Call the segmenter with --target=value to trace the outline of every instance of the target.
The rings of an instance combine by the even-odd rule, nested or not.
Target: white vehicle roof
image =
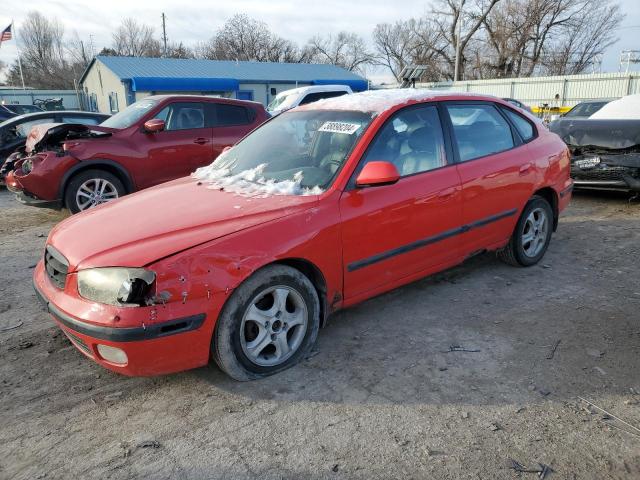
[[[310,93],[320,92],[337,91],[344,91],[349,93],[353,93],[350,87],[345,85],[315,85],[313,86],[308,86],[300,87],[283,91],[277,94],[276,98],[282,96],[293,94],[304,95]]]
[[[589,117],[591,119],[640,119],[640,94],[635,94],[633,95],[629,95],[610,102],[605,105],[599,110]]]

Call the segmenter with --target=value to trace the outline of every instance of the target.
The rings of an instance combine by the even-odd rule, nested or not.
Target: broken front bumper
[[[103,306],[87,301],[72,293],[75,289],[73,281],[68,282],[64,289],[57,288],[50,282],[42,260],[34,271],[33,281],[36,294],[50,315],[76,348],[87,357],[104,367],[127,376],[149,376],[172,373],[199,367],[208,364],[215,316],[204,312],[198,301],[187,311],[188,305],[179,304],[178,313],[169,320],[151,322],[149,308],[128,308],[121,311],[119,316],[115,307]],[[217,314],[224,300],[222,296],[209,303]],[[105,352],[118,352],[123,361],[111,361]],[[170,303],[157,309],[171,309]],[[117,323],[113,323],[116,317],[121,320]],[[121,323],[127,324],[122,326],[115,326]]]
[[[640,192],[640,163],[635,159],[626,159],[627,155],[619,155],[597,156],[594,155],[590,156],[582,156],[572,158],[571,165],[571,176],[574,181],[575,188],[590,189],[619,190]]]

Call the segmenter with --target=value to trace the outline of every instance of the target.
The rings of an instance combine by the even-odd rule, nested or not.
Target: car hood
[[[189,176],[151,188],[73,216],[58,224],[49,235],[48,241],[69,260],[70,271],[94,267],[117,266],[142,267],[162,258],[195,246],[311,207],[317,203],[318,196],[273,195],[262,197],[250,197],[210,188]]]
[[[27,153],[43,151],[68,139],[75,138],[79,138],[102,137],[111,135],[113,130],[105,127],[95,126],[88,126],[83,124],[71,123],[47,123],[33,126],[26,139],[25,150]]]
[[[576,149],[595,148],[602,150],[609,150],[636,149],[640,144],[640,120],[615,120],[581,119],[562,118],[550,125],[550,130],[559,135],[572,151]]]

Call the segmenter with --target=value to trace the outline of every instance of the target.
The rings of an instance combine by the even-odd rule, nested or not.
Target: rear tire
[[[122,182],[119,178],[112,174],[103,170],[86,170],[72,177],[68,184],[65,192],[64,201],[66,207],[73,214],[92,208],[98,205],[119,198],[127,193]]]
[[[320,323],[320,303],[315,287],[306,276],[294,268],[282,265],[272,265],[259,270],[241,284],[226,303],[218,319],[212,339],[211,351],[216,364],[230,377],[239,381],[246,381],[269,376],[293,366],[306,356],[316,341]]]
[[[507,246],[497,252],[499,259],[511,265],[528,267],[536,264],[542,259],[550,243],[553,227],[553,211],[547,200],[542,197],[535,195],[528,202],[522,212]]]

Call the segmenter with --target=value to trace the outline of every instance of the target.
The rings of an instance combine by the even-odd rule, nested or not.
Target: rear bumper
[[[47,277],[41,261],[36,268],[33,279],[34,287],[37,296],[56,323],[79,351],[84,355],[107,369],[129,376],[151,376],[178,372],[206,365],[209,359],[213,320],[210,315],[199,312],[162,322],[150,323],[147,316],[141,319],[138,327],[117,327],[90,323],[64,310],[52,302],[50,298],[66,294],[53,286]],[[119,349],[126,354],[126,362],[115,363],[104,358],[100,351],[100,345]]]

